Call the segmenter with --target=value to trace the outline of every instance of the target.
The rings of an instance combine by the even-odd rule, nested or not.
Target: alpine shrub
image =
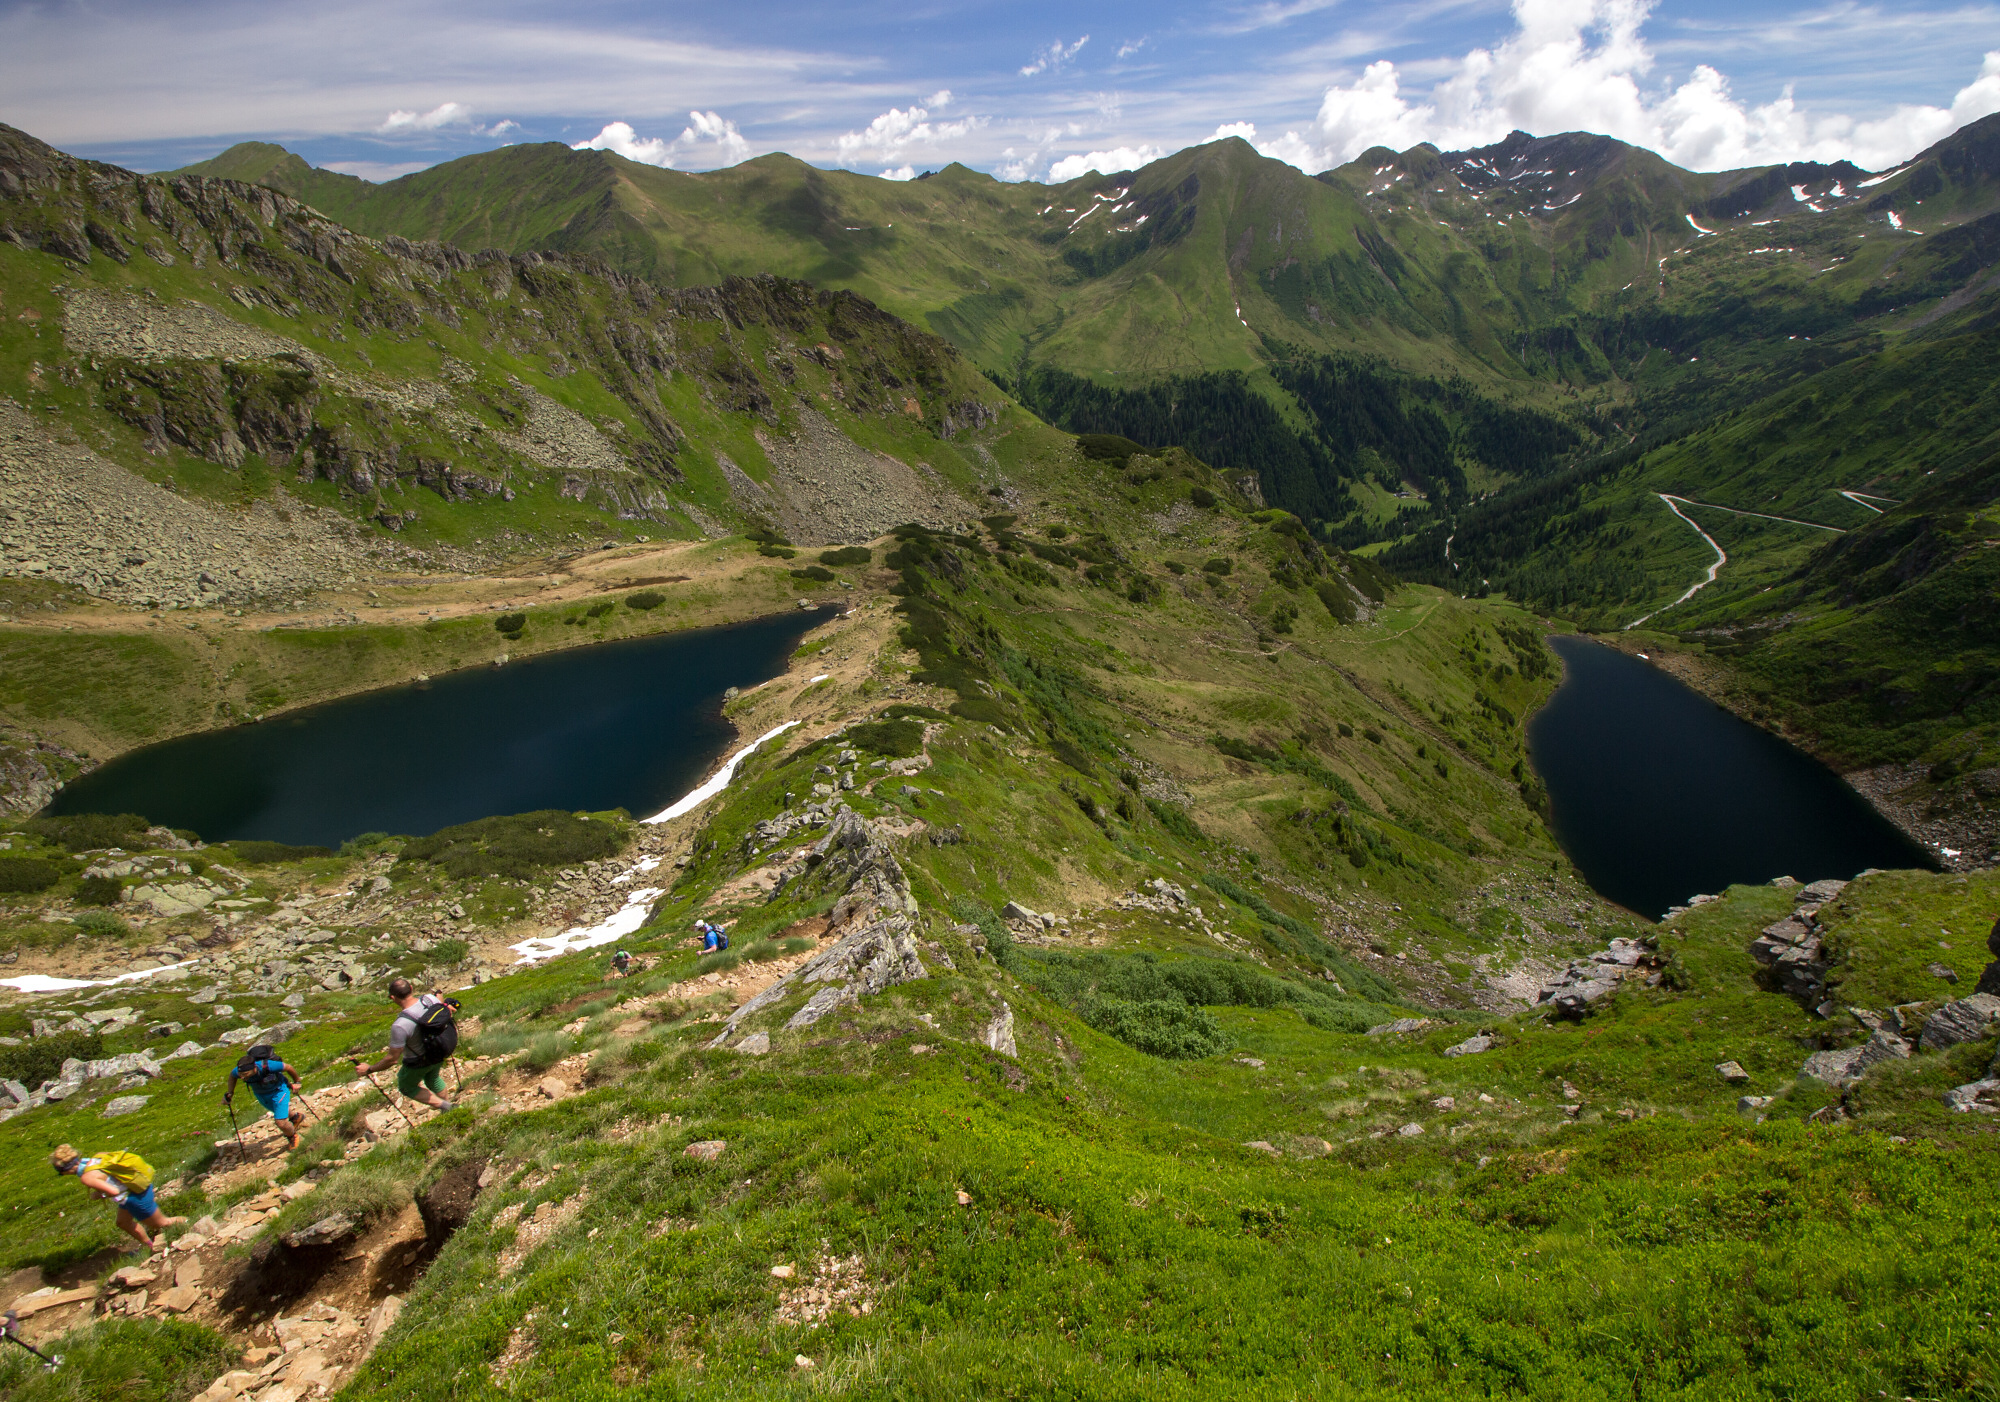
[[[645,590],[626,597],[625,603],[628,608],[640,611],[647,611],[660,607],[665,601],[665,596],[657,591]]]
[[[563,810],[542,810],[523,814],[492,817],[450,827],[405,843],[402,860],[431,862],[459,880],[474,880],[489,876],[525,879],[544,868],[574,865],[615,855],[624,845],[624,836],[616,822],[579,817]]]
[[[122,898],[122,885],[116,878],[105,876],[86,876],[80,879],[73,899],[76,905],[102,907],[116,905]]]
[[[820,582],[831,582],[835,577],[832,571],[820,565],[810,565],[790,572],[796,578]]]
[[[315,845],[294,845],[264,840],[239,840],[228,845],[237,860],[250,866],[333,856],[332,848]]]
[[[518,636],[525,627],[527,620],[525,613],[516,613],[501,614],[493,620],[495,630],[510,637]]]
[[[0,892],[13,893],[39,892],[55,884],[62,874],[55,864],[45,859],[19,856],[0,856]]]
[[[1127,1001],[1110,999],[1094,1001],[1083,1010],[1082,1017],[1092,1026],[1149,1055],[1169,1059],[1197,1059],[1217,1054],[1229,1048],[1230,1042],[1216,1018],[1205,1009],[1170,1000]]]
[[[818,558],[820,564],[837,567],[860,566],[869,564],[872,560],[872,551],[866,546],[848,546],[822,552]]]
[[[74,852],[125,846],[141,846],[150,825],[147,819],[137,814],[110,815],[86,813],[32,818],[24,826],[25,831]]]
[[[97,1032],[71,1031],[35,1038],[15,1047],[0,1047],[0,1079],[15,1080],[33,1090],[47,1080],[55,1078],[66,1061],[72,1058],[87,1061],[103,1056],[103,1037]]]

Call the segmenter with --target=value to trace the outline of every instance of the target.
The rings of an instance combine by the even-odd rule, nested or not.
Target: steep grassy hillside
[[[108,1078],[0,1123],[0,1201],[14,1211],[6,1264],[83,1283],[109,1274],[109,1222],[33,1161],[43,1139],[134,1144],[174,1179],[168,1202],[210,1221],[182,1256],[203,1263],[175,1356],[245,1366],[249,1395],[323,1375],[355,1396],[872,1395],[1580,1395],[1979,1395],[2000,1365],[1984,1298],[1963,1288],[2000,1250],[1987,1200],[1990,1115],[1952,1110],[1945,1093],[1989,1074],[1992,1026],[1905,1044],[1982,975],[2000,891],[1990,874],[1873,873],[1837,892],[1738,887],[1655,928],[1589,898],[1549,843],[1521,757],[1521,719],[1555,681],[1537,626],[1509,604],[1384,583],[1364,563],[1325,553],[1289,515],[1191,501],[1205,470],[1180,455],[1093,460],[1023,451],[1008,463],[1026,501],[965,531],[904,528],[856,578],[855,608],[797,661],[803,674],[730,703],[745,734],[805,721],[755,755],[714,803],[661,829],[612,824],[619,858],[587,867],[522,833],[524,869],[500,878],[432,843],[373,838],[342,853],[195,852],[248,909],[181,982],[59,994],[14,1006],[23,1059],[45,1042],[30,1020],[124,1007],[91,1057],[154,1043],[153,1025],[210,1026],[206,991],[257,1026],[306,989],[286,1046],[322,1115],[289,1161],[216,1132],[220,1046],[165,1065],[131,1115],[103,1122]],[[379,1040],[386,1010],[360,990],[398,968],[469,987],[461,1107],[405,1127],[339,1059]],[[8,852],[64,868],[45,893],[7,898],[23,962],[193,941],[202,918],[149,916],[136,872],[117,877],[133,931],[53,925],[84,879],[58,828],[29,826]],[[593,920],[627,900],[624,872],[653,871],[630,978],[606,979],[607,945],[511,970],[505,944]],[[1798,909],[1813,922],[1840,1012],[1822,1019],[1768,985],[1750,942]],[[84,1303],[34,1316],[30,1335],[100,1369],[157,1324]],[[1528,1002],[1570,957],[1602,950],[1630,974],[1568,1019]],[[684,938],[695,914],[730,923],[732,950],[703,958]],[[292,1354],[236,1356],[275,1315]],[[309,991],[320,970],[353,962],[358,991]],[[31,1399],[52,1384],[17,1364],[6,1384]],[[273,962],[288,929],[329,934]]]

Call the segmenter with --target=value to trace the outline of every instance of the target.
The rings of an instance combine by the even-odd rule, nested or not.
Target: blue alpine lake
[[[213,841],[249,838],[334,846],[364,832],[422,834],[480,817],[550,808],[592,812],[621,807],[641,816],[660,810],[694,786],[737,736],[720,711],[724,693],[778,676],[805,632],[835,616],[830,609],[796,611],[739,624],[579,647],[344,698],[246,725],[185,736],[122,755],[62,789],[46,812],[132,812]]]
[[[1529,724],[1532,761],[1549,794],[1555,833],[1580,871],[1601,895],[1654,919],[1698,893],[1718,893],[1732,883],[1761,883],[1786,874],[1800,881],[1852,877],[1865,868],[1935,867],[1928,854],[1828,768],[1778,737],[1735,716],[1648,662],[1580,637],[1560,635],[1550,641],[1564,662],[1564,681]]]

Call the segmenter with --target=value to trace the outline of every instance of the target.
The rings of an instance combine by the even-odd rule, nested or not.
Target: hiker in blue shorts
[[[288,1151],[297,1147],[303,1122],[291,1110],[291,1095],[301,1085],[296,1071],[276,1055],[273,1047],[266,1043],[251,1047],[230,1072],[224,1098],[225,1106],[231,1103],[239,1078],[245,1082],[260,1105],[269,1112],[286,1139]]]
[[[157,1204],[152,1185],[155,1170],[141,1157],[130,1150],[114,1150],[91,1156],[83,1156],[66,1143],[51,1154],[51,1165],[60,1176],[77,1175],[85,1189],[118,1205],[117,1226],[150,1251],[165,1245],[158,1238],[147,1235],[148,1226],[159,1234],[187,1219],[167,1216]]]

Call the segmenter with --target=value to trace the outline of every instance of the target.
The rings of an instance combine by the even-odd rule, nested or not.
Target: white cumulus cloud
[[[691,111],[689,125],[672,141],[659,137],[640,137],[631,124],[620,120],[606,124],[594,138],[573,144],[573,150],[607,150],[634,161],[663,168],[676,168],[683,161],[708,168],[737,164],[752,154],[750,144],[741,134],[735,122],[712,111]]]
[[[1058,70],[1071,61],[1091,39],[1087,33],[1072,44],[1066,45],[1059,40],[1038,51],[1031,62],[1018,70],[1021,77],[1029,77]]]
[[[1047,183],[1058,184],[1079,178],[1093,171],[1103,174],[1137,169],[1166,155],[1165,149],[1156,146],[1145,145],[1137,147],[1121,147],[1066,157],[1056,161],[1048,168]]]
[[[1377,144],[1400,150],[1426,140],[1446,150],[1490,144],[1517,128],[1539,135],[1575,130],[1597,132],[1654,150],[1677,164],[1703,171],[1784,161],[1849,159],[1872,170],[1898,163],[1968,122],[2000,109],[2000,52],[1988,53],[1975,79],[1957,93],[1949,108],[1908,104],[1875,121],[1857,121],[1842,114],[1813,114],[1799,110],[1789,89],[1771,102],[1751,106],[1732,95],[1727,77],[1710,65],[1697,65],[1680,81],[1645,82],[1656,62],[1641,33],[1652,0],[1512,0],[1516,31],[1494,49],[1476,49],[1446,63],[1444,75],[1427,90],[1408,89],[1397,66],[1386,59],[1370,63],[1354,83],[1328,87],[1312,126],[1259,146],[1263,152],[1311,171],[1341,164]]]
[[[845,133],[836,138],[835,144],[841,164],[850,166],[863,161],[893,161],[903,156],[908,147],[960,139],[983,124],[984,118],[972,116],[949,122],[932,122],[929,106],[913,105],[907,109],[892,108],[874,118],[865,129]],[[948,90],[928,100],[931,105],[942,106],[950,101],[951,95]]]

